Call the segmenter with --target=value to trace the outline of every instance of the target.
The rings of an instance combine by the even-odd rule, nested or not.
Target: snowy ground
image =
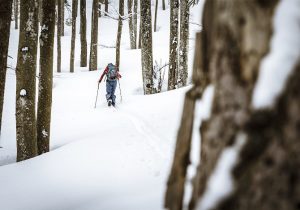
[[[163,209],[163,200],[166,182],[172,159],[178,125],[180,120],[184,93],[189,87],[150,96],[143,96],[141,71],[140,50],[129,50],[128,26],[126,22],[123,28],[120,71],[122,75],[121,83],[122,101],[120,95],[120,89],[116,90],[117,100],[117,109],[108,108],[105,99],[105,83],[100,84],[98,101],[96,109],[94,107],[96,96],[98,78],[109,61],[114,63],[116,50],[98,47],[98,71],[90,72],[85,68],[79,68],[80,44],[79,33],[76,40],[75,73],[68,73],[69,67],[70,41],[70,27],[66,27],[66,36],[62,38],[62,67],[63,73],[54,73],[52,118],[51,133],[51,152],[23,162],[15,163],[16,151],[15,118],[15,70],[8,69],[0,146],[0,177],[0,209],[45,210],[59,209],[136,210],[156,210]],[[169,10],[163,11],[159,6],[158,25],[159,31],[153,34],[154,48],[154,60],[168,62]],[[117,27],[117,21],[102,17],[99,21],[99,43],[106,45],[114,45]],[[18,38],[18,33],[12,27],[9,54],[15,58],[8,61],[9,66],[15,67]],[[200,22],[200,10],[202,3],[192,9],[191,16],[191,22]],[[87,37],[90,41],[90,27],[91,1],[87,1],[88,22]],[[199,26],[191,24],[191,30],[190,49],[193,49],[195,30],[199,30]],[[190,51],[189,64],[193,62],[193,50]]]

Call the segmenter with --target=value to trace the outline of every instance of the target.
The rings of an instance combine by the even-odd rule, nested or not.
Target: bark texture
[[[42,6],[43,13],[42,22],[42,28],[40,38],[40,62],[39,85],[38,105],[37,114],[37,133],[38,153],[42,154],[49,151],[50,134],[51,112],[52,101],[53,69],[53,50],[55,23],[55,1],[44,0]]]
[[[146,1],[141,1],[141,32],[141,45],[142,49],[141,53],[142,57],[142,68],[143,82],[144,94],[152,94],[153,92],[153,63],[152,42],[152,32],[151,11],[151,0],[144,0]]]
[[[131,49],[135,49],[136,47],[134,33],[134,23],[133,16],[130,16],[128,20],[129,30],[130,43]],[[129,0],[127,1],[128,13],[129,15],[133,13],[133,0]]]
[[[99,4],[98,0],[93,0],[92,16],[91,38],[90,53],[89,70],[92,71],[97,69],[97,53],[98,35],[98,4]]]
[[[178,19],[179,5],[179,1],[177,0],[171,0],[170,3],[170,42],[169,47],[170,45],[169,58],[169,64],[168,83],[168,90],[171,90],[176,88],[177,83],[176,74],[177,76],[178,58],[178,23],[179,23]]]
[[[0,6],[0,10],[1,14],[0,19],[0,67],[0,134],[1,136],[2,117],[4,98],[4,94],[6,77],[7,63],[8,49],[9,45],[10,29],[11,18],[12,8],[12,0],[4,0],[6,1],[1,1]]]
[[[118,66],[119,68],[120,62],[120,47],[121,43],[122,29],[123,24],[122,17],[120,16],[124,16],[124,0],[119,0],[119,14],[118,27],[116,43],[116,66]]]
[[[18,24],[19,20],[18,22],[19,16],[19,0],[14,0],[14,13],[15,25],[15,29],[18,29]]]
[[[78,0],[72,0],[72,30],[71,45],[70,62],[70,72],[73,73],[74,71],[74,65],[75,49],[76,32],[76,24],[77,14],[78,4]]]
[[[35,112],[36,80],[37,43],[38,41],[38,7],[39,3],[38,0],[21,0],[20,9],[20,28],[18,52],[18,56],[16,72],[16,128],[17,150],[17,161],[21,161],[35,156],[38,154],[37,145],[36,120]]]
[[[81,47],[81,55],[80,66],[82,67],[86,67],[87,65],[87,48],[86,31],[86,0],[80,0],[80,29]]]
[[[61,7],[61,36],[64,36],[64,27],[65,21],[64,16],[65,18],[64,12],[65,14],[64,10],[65,12],[65,4],[67,0],[61,0],[61,5],[60,3]]]
[[[179,48],[178,71],[177,78],[177,82],[178,88],[185,86],[186,86],[187,82],[188,72],[188,61],[189,41],[189,4],[188,6],[189,1],[187,0],[181,0],[180,9],[180,33]]]
[[[137,27],[138,29],[137,24],[137,20],[138,4],[138,0],[134,0],[133,11],[133,29],[134,45],[134,49],[137,49]]]

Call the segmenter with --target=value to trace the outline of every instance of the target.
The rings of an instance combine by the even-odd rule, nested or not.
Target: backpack
[[[116,80],[117,78],[117,67],[111,63],[109,63],[108,66],[108,71],[106,75],[108,80]]]

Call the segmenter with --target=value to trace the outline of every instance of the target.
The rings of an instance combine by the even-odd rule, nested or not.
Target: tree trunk
[[[179,60],[177,80],[178,88],[185,86],[186,86],[187,82],[188,72],[188,56],[189,36],[189,11],[188,0],[181,0],[180,9],[180,31],[179,52]]]
[[[61,36],[64,36],[64,26],[65,22],[64,17],[65,17],[64,12],[65,14],[64,10],[65,12],[65,0],[61,0],[61,5],[60,3],[61,7]]]
[[[123,23],[121,17],[119,16],[118,27],[117,37],[116,44],[116,66],[118,66],[119,68],[120,62],[120,47],[121,43],[122,27]],[[119,0],[119,15],[120,15],[123,16],[124,14],[124,0]]]
[[[168,83],[168,90],[171,90],[176,88],[177,82],[176,77],[177,73],[178,61],[178,14],[179,4],[178,0],[171,0],[170,7],[170,45],[169,60],[169,64]]]
[[[154,27],[154,32],[158,31],[157,30],[156,27],[157,29],[157,19],[158,5],[158,0],[156,0],[155,9],[155,14]]]
[[[42,26],[42,22],[43,14],[42,8],[43,0],[39,0],[39,7],[38,18],[40,26]]]
[[[63,0],[57,0],[58,21],[57,22],[57,72],[60,73],[61,71],[61,45],[62,23],[61,18],[62,20],[62,5],[61,7]]]
[[[36,78],[37,45],[38,41],[38,0],[29,0],[25,1],[21,1],[20,8],[20,30],[19,39],[18,56],[16,72],[16,128],[17,150],[17,161],[21,161],[35,156],[38,154],[37,145],[37,140],[35,112]]]
[[[108,13],[108,0],[105,0],[105,12]],[[107,16],[107,14],[103,15],[106,16]]]
[[[7,1],[3,1],[0,5],[0,10],[1,14],[0,19],[0,67],[0,137],[1,135],[2,115],[3,110],[4,98],[5,83],[6,79],[7,61],[9,43],[10,31],[11,16],[12,10],[12,0],[5,0]]]
[[[130,43],[131,49],[135,49],[136,48],[135,44],[134,29],[133,16],[130,16],[128,20],[129,27]],[[128,7],[127,5],[128,9],[128,15],[132,14],[133,10],[132,11],[133,6],[132,1],[134,0],[129,0],[127,1]]]
[[[86,0],[80,0],[80,28],[81,46],[81,59],[80,66],[82,67],[86,67],[87,65],[87,48],[86,31]]]
[[[98,0],[93,0],[92,17],[91,38],[90,53],[89,70],[92,71],[97,69],[97,54],[98,36]]]
[[[98,15],[100,18],[102,14],[101,7],[101,2],[99,0],[98,8],[99,10]]]
[[[165,4],[165,0],[162,0],[162,7],[164,11],[166,8]]]
[[[44,14],[42,20],[42,28],[40,38],[40,62],[39,85],[38,107],[37,112],[37,133],[38,153],[42,154],[49,151],[50,133],[51,112],[52,100],[52,89],[53,81],[52,83],[53,73],[53,50],[55,23],[55,1],[44,0],[42,6],[42,13]]]
[[[139,32],[138,46],[138,49],[141,49],[141,37],[142,27],[141,14],[140,15],[140,19]]]
[[[134,0],[133,13],[133,29],[134,45],[134,49],[138,48],[137,47],[137,20],[138,0]]]
[[[73,73],[74,71],[74,65],[75,49],[76,33],[76,24],[77,12],[78,4],[78,0],[72,0],[72,32],[71,45],[70,62],[70,72]]]
[[[19,16],[18,18],[19,14],[19,0],[14,0],[14,9],[15,23],[15,29],[18,29],[18,20]]]
[[[141,54],[142,58],[142,64],[143,84],[144,94],[152,94],[153,92],[153,64],[152,43],[152,32],[151,11],[151,0],[145,0],[141,1],[141,12],[140,10],[142,26],[141,29],[141,36],[142,50]]]

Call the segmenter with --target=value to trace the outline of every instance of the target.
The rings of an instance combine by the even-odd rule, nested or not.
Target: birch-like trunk
[[[36,105],[36,80],[37,54],[38,32],[38,7],[39,3],[38,0],[28,0],[26,1],[22,0],[20,6],[20,30],[19,37],[18,56],[16,72],[16,128],[17,150],[17,161],[25,160],[33,157],[38,154],[37,143],[36,118],[35,109]]]
[[[53,58],[55,21],[55,1],[44,0],[42,4],[42,13],[44,14],[42,18],[42,26],[40,37],[40,60],[39,85],[39,89],[37,115],[37,135],[38,153],[42,154],[49,151],[50,134],[51,112],[52,101],[53,71]]]

